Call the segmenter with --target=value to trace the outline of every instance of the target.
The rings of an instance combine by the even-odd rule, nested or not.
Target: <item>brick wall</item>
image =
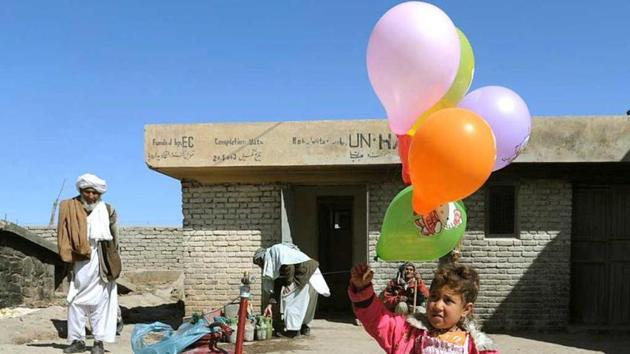
[[[252,264],[252,256],[257,248],[268,246],[281,241],[280,185],[204,185],[183,181],[182,186],[184,225],[183,237],[184,243],[186,310],[187,314],[222,306],[239,295],[240,279],[244,271],[249,271],[257,277],[252,288],[253,302],[256,306],[260,304],[260,269]]]
[[[173,227],[121,227],[119,230],[119,236],[120,250],[123,263],[123,273],[128,270],[130,271],[149,270],[170,270],[181,271],[183,268],[183,254],[182,229]],[[37,226],[29,226],[27,229],[56,244],[56,229],[52,228]]]
[[[485,238],[485,191],[481,190],[465,200],[468,213],[468,225],[463,244],[462,262],[473,266],[481,275],[481,289],[475,311],[479,322],[489,329],[552,329],[566,327],[568,321],[570,281],[571,184],[567,181],[537,179],[521,181],[518,194],[519,238]],[[281,185],[202,185],[191,182],[182,182],[184,229],[144,227],[121,228],[121,245],[123,260],[127,269],[152,269],[183,270],[185,274],[186,310],[188,314],[214,307],[219,307],[237,296],[243,271],[250,271],[259,278],[260,270],[251,263],[252,254],[259,247],[281,242],[280,201]],[[369,260],[373,259],[383,217],[392,198],[405,187],[395,178],[388,182],[368,185],[369,201],[369,224],[368,228]],[[395,275],[399,263],[370,262],[375,271],[375,287],[380,291],[389,278]],[[418,262],[417,265],[428,286],[437,262]],[[49,240],[55,241],[55,233],[53,229],[32,227],[28,228]],[[255,305],[260,304],[260,281],[255,281],[252,290]]]
[[[520,184],[518,196],[518,211],[520,230],[520,238],[485,238],[485,191],[481,190],[464,200],[468,213],[468,225],[463,244],[462,263],[471,265],[480,273],[481,287],[475,310],[479,323],[492,330],[513,329],[554,329],[566,327],[568,322],[570,287],[570,236],[572,191],[570,182],[554,180],[525,180]],[[403,187],[399,182],[373,184],[369,186],[369,258],[373,259],[382,221],[389,202]],[[388,279],[396,274],[398,263],[370,262],[375,271],[375,286],[379,292]],[[437,266],[436,262],[416,263],[428,286]]]
[[[481,299],[480,313],[486,321],[486,327],[494,329],[555,329],[566,328],[569,320],[570,276],[570,254],[572,202],[572,186],[568,181],[550,180],[534,180],[521,184],[518,203],[520,230],[520,239],[486,240],[477,232],[477,240],[472,239],[470,252],[482,252],[478,257],[471,257],[473,265],[479,269],[482,277],[487,279]]]
[[[123,262],[123,267],[128,270],[170,270],[179,271],[183,270],[183,234],[182,229],[170,227],[125,227],[119,229],[121,255]]]

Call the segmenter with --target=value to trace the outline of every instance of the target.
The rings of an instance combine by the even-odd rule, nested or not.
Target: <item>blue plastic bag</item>
[[[135,354],[176,354],[180,353],[203,336],[211,332],[205,320],[200,320],[193,324],[185,322],[175,331],[168,325],[160,322],[156,322],[149,324],[135,324],[131,337],[131,343],[132,349]],[[163,337],[159,342],[148,345],[144,342],[145,337],[152,333],[161,333]]]

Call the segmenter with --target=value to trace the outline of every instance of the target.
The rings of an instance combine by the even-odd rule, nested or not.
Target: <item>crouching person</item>
[[[263,291],[269,298],[269,302],[264,311],[265,315],[273,315],[274,328],[279,336],[293,337],[310,334],[309,324],[314,317],[318,294],[325,296],[330,296],[330,291],[318,267],[319,263],[309,257],[292,244],[277,244],[271,247],[258,249],[253,258],[253,263],[262,268],[263,284]],[[284,327],[281,326],[281,316],[284,320]]]

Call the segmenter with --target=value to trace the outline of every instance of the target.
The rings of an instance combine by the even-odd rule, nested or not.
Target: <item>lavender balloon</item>
[[[486,120],[491,127],[494,133],[496,141],[497,155],[493,171],[499,170],[512,162],[523,150],[528,143],[531,130],[531,116],[526,104],[520,96],[513,91],[507,88],[498,86],[487,86],[475,90],[466,95],[459,104],[459,107],[468,109],[478,114]]]

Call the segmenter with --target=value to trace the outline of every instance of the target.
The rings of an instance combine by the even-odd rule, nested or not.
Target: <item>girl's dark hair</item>
[[[436,272],[430,288],[431,293],[445,286],[461,294],[465,303],[475,303],[480,287],[480,283],[478,273],[472,268],[466,265],[451,263],[439,268]]]

